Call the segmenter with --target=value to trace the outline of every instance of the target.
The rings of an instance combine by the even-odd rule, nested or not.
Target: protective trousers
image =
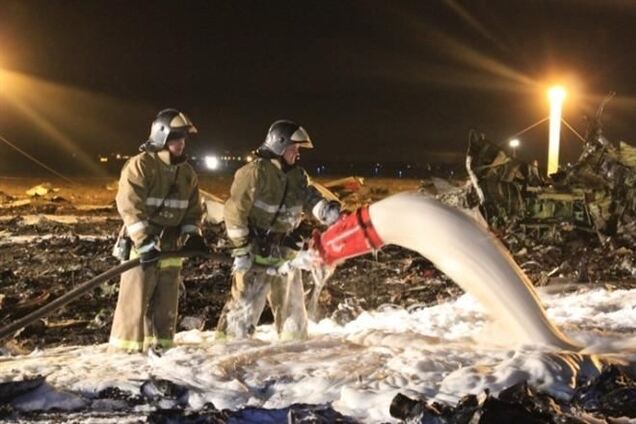
[[[178,300],[182,258],[168,258],[144,267],[139,266],[122,274],[121,278],[117,305],[115,310],[109,343],[110,350],[132,352],[146,351],[149,347],[158,346],[164,348],[172,348],[178,310]],[[177,237],[173,235],[161,239],[162,250],[175,250]],[[131,259],[137,256],[134,250],[131,254]]]
[[[267,274],[266,270],[261,268],[254,268],[244,273],[234,273],[232,283],[231,298],[224,306],[217,328],[217,337],[240,338],[246,338],[252,335],[259,320],[267,299],[274,317],[274,324],[280,340],[307,339],[307,315],[304,302],[304,294],[301,270],[294,270],[285,276]]]

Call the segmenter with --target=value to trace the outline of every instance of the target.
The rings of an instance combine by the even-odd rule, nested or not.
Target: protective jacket
[[[180,234],[198,232],[202,210],[199,200],[197,177],[190,165],[184,162],[179,164],[168,164],[169,151],[163,150],[159,152],[144,152],[130,159],[123,167],[116,200],[118,210],[124,222],[126,231],[135,245],[126,260],[136,257],[140,248],[157,242],[161,250],[177,250]],[[109,342],[110,348],[132,352],[145,350],[151,346],[167,348],[172,346],[178,312],[178,298],[181,264],[181,258],[166,258],[146,267],[136,267],[122,274],[117,305],[114,315]]]
[[[310,212],[318,202],[324,199],[316,188],[312,186],[307,174],[302,167],[294,166],[285,173],[278,159],[258,158],[242,167],[236,172],[230,193],[230,198],[226,201],[224,213],[228,237],[236,249],[234,254],[242,254],[241,249],[248,251],[255,233],[263,233],[280,235],[288,234],[298,227],[301,221],[303,211]]]
[[[187,162],[171,165],[164,162],[156,152],[143,152],[130,159],[123,167],[119,184],[119,189],[116,197],[117,209],[124,222],[127,233],[137,248],[148,238],[160,235],[164,227],[179,227],[180,234],[200,232],[199,228],[202,211],[199,195],[197,177],[193,169]]]

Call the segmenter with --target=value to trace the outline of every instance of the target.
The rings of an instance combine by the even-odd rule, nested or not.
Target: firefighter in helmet
[[[199,195],[197,177],[193,169],[186,161],[185,144],[190,135],[198,131],[186,115],[172,108],[160,111],[152,123],[148,140],[140,146],[141,153],[128,160],[122,169],[116,199],[117,209],[124,223],[114,252],[122,261],[139,257],[141,265],[122,274],[117,304],[113,319],[109,345],[110,351],[140,352],[149,349],[166,349],[172,347],[177,315],[179,282],[182,258],[159,259],[160,251],[172,251],[182,248],[186,250],[206,250],[200,227],[202,211]]]
[[[317,258],[309,250],[301,250],[293,233],[300,224],[303,212],[311,213],[322,223],[328,225],[336,221],[340,214],[340,203],[325,199],[310,182],[306,171],[296,163],[299,158],[299,148],[313,148],[312,142],[304,128],[289,120],[279,120],[272,124],[263,143],[257,150],[257,159],[245,165],[236,172],[231,188],[230,197],[225,204],[224,212],[227,234],[233,246],[234,261],[232,278],[231,297],[225,305],[217,327],[217,338],[242,338],[250,336],[254,331],[267,300],[273,313],[275,326],[281,340],[302,339],[307,337],[307,320],[301,270],[311,268]],[[267,272],[280,267],[280,273]]]

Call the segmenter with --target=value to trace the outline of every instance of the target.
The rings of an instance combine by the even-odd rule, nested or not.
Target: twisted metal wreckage
[[[614,96],[612,92],[600,105],[593,119],[589,120],[583,151],[576,163],[560,170],[548,179],[540,177],[536,164],[528,164],[511,157],[499,147],[481,135],[471,132],[466,162],[471,185],[440,196],[443,202],[469,209],[478,207],[491,228],[496,231],[514,228],[537,240],[558,241],[567,232],[577,230],[597,235],[602,245],[616,238],[631,248],[636,248],[636,148],[622,141],[618,143],[610,142],[603,134],[602,115],[607,102]]]

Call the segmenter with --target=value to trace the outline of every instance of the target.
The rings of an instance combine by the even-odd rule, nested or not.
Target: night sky
[[[495,141],[505,141],[508,137],[549,114],[545,91],[549,83],[562,82],[569,90],[564,116],[580,133],[585,130],[583,115],[592,113],[604,95],[612,89],[618,93],[606,112],[606,134],[612,139],[636,142],[636,59],[631,47],[636,40],[636,0],[552,0],[288,1],[44,1],[0,0],[0,66],[9,72],[0,75],[0,135],[44,161],[77,160],[103,152],[134,153],[147,136],[150,121],[162,107],[178,107],[189,115],[200,131],[193,152],[247,151],[259,146],[271,121],[281,118],[295,119],[307,129],[317,147],[303,158],[311,160],[440,162],[462,161],[469,131],[473,127]],[[520,157],[527,160],[544,158],[547,144],[547,124],[521,137]],[[561,151],[565,161],[575,159],[581,142],[566,131]],[[19,164],[12,150],[0,143],[0,176]]]

